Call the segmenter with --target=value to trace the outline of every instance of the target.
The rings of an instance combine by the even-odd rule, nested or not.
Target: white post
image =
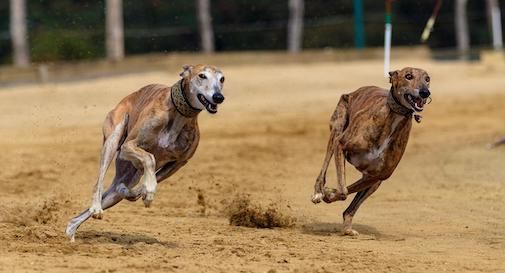
[[[490,18],[492,36],[493,48],[496,50],[502,50],[503,48],[502,29],[501,17],[501,13],[498,0],[487,0],[488,10]]]
[[[122,0],[106,0],[106,40],[107,58],[113,62],[122,60],[124,57],[124,42],[123,21],[122,4]]]
[[[384,74],[387,78],[389,76],[390,66],[390,58],[391,44],[392,28],[392,24],[390,23],[386,23],[385,28],[385,35],[384,54]]]
[[[200,29],[201,43],[202,49],[204,53],[210,53],[214,52],[214,35],[212,27],[212,19],[210,9],[210,0],[198,0],[197,3],[198,14],[198,18]]]
[[[30,63],[29,49],[28,44],[28,39],[26,23],[26,4],[25,0],[10,0],[10,30],[12,43],[13,53],[13,57],[14,65],[18,67],[28,67]]]
[[[303,27],[304,5],[304,0],[289,0],[289,10],[288,33],[288,53],[297,53],[301,51],[303,40]]]

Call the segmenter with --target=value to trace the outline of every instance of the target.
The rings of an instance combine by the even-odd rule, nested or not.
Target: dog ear
[[[185,77],[189,76],[190,73],[193,67],[194,66],[186,64],[182,66],[183,70],[180,74],[181,77]]]
[[[396,79],[397,75],[398,77],[399,71],[400,70],[397,70],[389,72],[389,83],[393,83],[393,80]]]

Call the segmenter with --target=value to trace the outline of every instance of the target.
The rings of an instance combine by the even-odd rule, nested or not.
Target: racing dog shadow
[[[125,246],[129,246],[137,244],[142,243],[150,245],[157,244],[162,246],[166,248],[175,248],[178,246],[172,242],[167,242],[161,241],[157,239],[144,234],[127,234],[112,232],[106,232],[90,230],[87,231],[83,230],[78,236],[81,241],[91,242],[96,243],[111,243],[120,245]]]
[[[302,233],[307,234],[322,236],[328,236],[339,235],[344,236],[341,231],[344,225],[340,223],[314,222],[306,223],[301,226]],[[357,230],[361,234],[355,238],[362,240],[378,240],[399,241],[406,240],[403,238],[396,236],[382,233],[374,227],[360,224],[353,224],[353,229]]]

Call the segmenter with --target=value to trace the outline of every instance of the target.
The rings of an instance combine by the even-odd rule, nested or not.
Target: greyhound
[[[181,74],[181,79],[171,87],[158,84],[148,85],[124,98],[107,116],[103,125],[104,140],[102,150],[98,178],[92,194],[91,206],[80,214],[69,221],[66,230],[66,235],[74,242],[77,228],[90,217],[101,219],[104,210],[113,206],[124,199],[131,201],[137,201],[141,196],[146,207],[150,206],[156,191],[157,184],[166,179],[183,167],[194,154],[199,142],[199,130],[197,120],[198,115],[203,109],[212,114],[217,113],[218,107],[225,99],[222,92],[225,77],[219,68],[209,65],[185,65]],[[106,172],[112,160],[117,153],[115,177],[108,190],[103,194],[103,183]]]
[[[425,70],[407,67],[389,73],[391,86],[390,91],[374,86],[362,87],[351,93],[342,95],[330,121],[330,128],[331,132],[323,165],[314,187],[312,202],[316,204],[322,201],[329,203],[346,199],[347,195],[357,193],[350,205],[343,213],[343,235],[355,236],[359,234],[356,230],[352,229],[352,220],[360,205],[372,194],[378,189],[382,182],[390,177],[401,159],[406,147],[412,124],[412,116],[418,122],[422,121],[419,112],[423,111],[425,105],[431,94],[429,90],[430,78]],[[325,188],[327,167],[333,155],[335,159],[338,185],[336,189]],[[346,187],[345,178],[345,159],[362,173],[362,178]]]

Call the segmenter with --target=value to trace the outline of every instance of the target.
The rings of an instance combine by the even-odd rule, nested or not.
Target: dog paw
[[[320,203],[323,199],[324,195],[321,193],[314,193],[311,199],[312,203],[316,204]]]
[[[142,194],[140,191],[134,192],[128,188],[122,183],[117,186],[116,190],[122,197],[128,201],[134,202],[138,200],[141,196]]]
[[[143,201],[146,208],[148,208],[152,205],[151,204],[154,199],[154,192],[146,192],[143,197]]]
[[[350,236],[354,237],[359,236],[359,232],[358,232],[355,230],[351,228],[346,228],[348,229],[344,229],[342,233],[346,236]]]
[[[101,206],[94,206],[94,205],[90,207],[89,210],[92,215],[93,218],[98,219],[102,219],[103,210]]]
[[[78,226],[75,222],[76,221],[70,221],[65,231],[66,236],[69,238],[71,243],[75,242],[75,234],[77,230]]]
[[[346,200],[347,196],[347,193],[340,193],[335,189],[326,187],[324,191],[325,191],[324,194],[323,201],[327,203],[331,203],[337,201],[341,201]]]

